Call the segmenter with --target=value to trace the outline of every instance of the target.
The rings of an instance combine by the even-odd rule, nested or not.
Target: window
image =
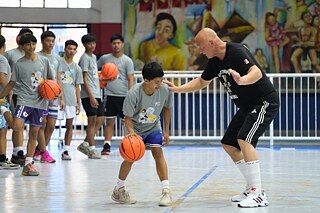
[[[29,7],[36,8],[91,8],[91,0],[0,0],[0,7],[26,7],[31,8]]]
[[[42,9],[44,5],[43,4],[43,0],[21,0],[21,7],[42,7]]]
[[[45,0],[45,8],[67,8],[68,6],[68,1],[66,0]]]
[[[0,0],[0,7],[20,7],[20,0],[9,0],[11,1],[5,0]]]
[[[81,42],[81,37],[88,33],[86,24],[61,24],[57,25],[49,24],[51,25],[39,24],[2,24],[1,33],[6,39],[6,51],[17,47],[16,38],[21,28],[28,28],[32,30],[34,35],[37,39],[37,43],[36,52],[40,51],[42,48],[41,40],[40,37],[44,30],[48,30],[52,31],[56,36],[53,52],[60,55],[63,54],[65,41],[69,39],[72,39],[78,43],[77,53],[74,58],[74,62],[78,62],[85,49]]]

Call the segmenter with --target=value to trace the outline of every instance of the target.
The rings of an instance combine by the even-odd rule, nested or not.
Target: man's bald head
[[[217,38],[218,37],[215,31],[210,28],[204,28],[200,30],[195,37],[195,41],[198,42],[200,42],[208,40],[213,40]]]

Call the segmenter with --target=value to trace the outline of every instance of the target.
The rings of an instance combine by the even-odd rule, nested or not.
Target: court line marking
[[[172,206],[163,212],[165,213],[169,213],[171,212],[183,202],[189,195],[190,194],[206,179],[219,167],[215,165],[203,176],[192,186],[178,199],[171,205]]]

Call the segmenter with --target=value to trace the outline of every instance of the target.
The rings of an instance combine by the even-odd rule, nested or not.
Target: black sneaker
[[[11,162],[15,164],[19,164],[20,166],[24,166],[25,164],[25,159],[26,161],[23,150],[19,150],[21,151],[18,151],[17,156],[12,155]]]
[[[101,152],[101,155],[109,155],[110,153],[110,146],[107,142],[106,145],[105,143]]]

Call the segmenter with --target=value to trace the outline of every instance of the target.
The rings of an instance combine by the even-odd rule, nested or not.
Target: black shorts
[[[118,114],[120,118],[124,119],[124,116],[122,108],[123,108],[123,103],[125,99],[125,97],[109,96],[107,96],[107,98],[105,108],[105,116],[108,117],[116,117]]]
[[[239,109],[235,115],[230,123],[224,136],[222,139],[221,143],[235,147],[240,149],[237,139],[243,140],[251,144],[255,147],[257,143],[260,136],[264,134],[265,131],[273,120],[279,110],[279,100],[277,92],[273,92],[265,97],[260,104],[255,105],[250,108],[245,110]]]
[[[90,102],[90,98],[83,98],[82,100],[81,98],[82,104],[82,105],[86,113],[87,117],[91,116],[95,116],[99,117],[104,116],[104,108],[100,98],[96,98],[96,100],[97,100],[99,104],[98,108],[95,108],[91,106]]]

